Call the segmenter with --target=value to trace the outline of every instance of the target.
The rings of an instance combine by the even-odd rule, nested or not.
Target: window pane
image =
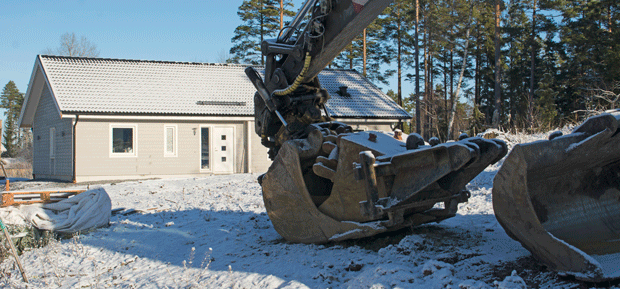
[[[113,153],[133,153],[133,128],[113,128]]]
[[[166,130],[166,152],[172,154],[174,154],[174,128],[172,127],[167,127]]]
[[[201,128],[201,168],[204,169],[209,169],[209,128]]]
[[[50,158],[56,157],[55,156],[55,128],[50,128],[50,138],[49,136],[50,144],[50,154],[49,152]]]

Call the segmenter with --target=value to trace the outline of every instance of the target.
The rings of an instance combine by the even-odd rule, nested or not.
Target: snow
[[[436,224],[430,224],[364,239],[330,243],[323,245],[289,243],[276,233],[266,213],[256,174],[223,175],[200,178],[135,181],[101,184],[101,188],[111,197],[113,211],[110,226],[70,238],[52,242],[44,247],[28,250],[20,258],[31,281],[26,286],[11,257],[0,264],[0,287],[41,288],[117,287],[126,288],[408,288],[523,288],[528,287],[557,288],[592,287],[596,285],[563,278],[537,264],[520,244],[508,237],[495,218],[491,201],[492,180],[501,164],[496,164],[488,168],[467,185],[472,195],[468,203],[460,204],[457,216]],[[510,145],[545,138],[514,135],[499,135]],[[28,183],[28,185],[51,189],[54,183]],[[5,223],[20,223],[19,218],[9,218]],[[8,209],[1,209],[0,217],[9,216]],[[75,189],[87,187],[78,184]]]
[[[620,262],[617,261],[620,260],[620,253],[614,253],[616,254],[600,255],[591,255],[600,265],[604,275],[607,276],[616,278],[620,277]]]

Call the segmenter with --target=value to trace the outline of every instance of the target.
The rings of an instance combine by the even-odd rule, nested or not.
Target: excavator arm
[[[265,40],[261,44],[262,53],[266,59],[263,80],[259,72],[253,67],[246,68],[246,74],[257,89],[255,97],[255,129],[265,146],[270,148],[270,156],[273,160],[284,141],[306,137],[309,124],[331,120],[325,108],[325,104],[329,98],[328,92],[321,87],[316,75],[323,69],[390,4],[392,0],[307,0],[291,23],[280,31],[278,38]]]

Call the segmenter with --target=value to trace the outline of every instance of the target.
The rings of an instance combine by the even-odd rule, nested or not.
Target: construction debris
[[[72,196],[85,192],[87,190],[63,190],[61,191],[42,191],[20,192],[3,192],[1,200],[0,207],[5,207],[15,205],[42,203],[52,203],[61,201],[66,199]]]

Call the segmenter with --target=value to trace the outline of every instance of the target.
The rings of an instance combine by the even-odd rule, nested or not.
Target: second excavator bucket
[[[518,241],[537,259],[562,275],[571,275],[580,280],[598,282],[620,278],[620,135],[619,130],[620,110],[614,110],[588,119],[568,135],[552,134],[548,140],[516,145],[505,160],[494,180],[493,191],[493,204],[495,215],[510,237]]]

